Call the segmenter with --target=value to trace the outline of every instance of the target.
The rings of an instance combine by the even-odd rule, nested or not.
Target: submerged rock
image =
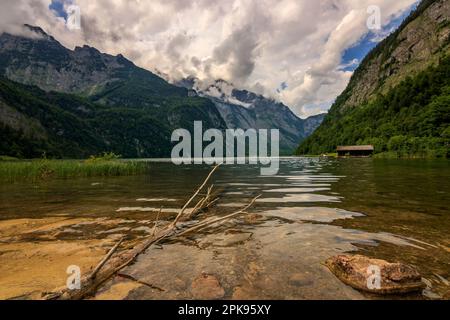
[[[262,215],[258,214],[248,214],[244,216],[244,221],[249,224],[254,224],[260,222],[264,217]]]
[[[400,263],[390,263],[384,260],[377,259],[373,259],[360,255],[340,255],[331,258],[326,261],[327,266],[333,274],[346,284],[358,290],[379,294],[401,294],[421,291],[425,286],[421,279],[421,276],[415,267]]]
[[[225,292],[221,285],[216,277],[212,275],[202,274],[193,281],[191,285],[191,293],[195,299],[206,300],[219,299],[224,298]]]
[[[294,273],[296,274],[292,274],[289,278],[289,284],[294,286],[301,287],[305,286],[309,286],[313,284],[313,281],[311,275],[307,273]]]
[[[199,246],[202,248],[205,248],[209,246],[220,247],[232,247],[243,243],[247,241],[252,237],[253,233],[247,232],[241,233],[232,233],[216,235],[211,236],[207,237],[199,242]]]

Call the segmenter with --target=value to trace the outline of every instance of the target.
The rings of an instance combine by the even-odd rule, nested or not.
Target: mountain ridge
[[[179,128],[193,130],[194,120],[202,121],[206,129],[211,128],[226,129],[226,125],[220,114],[212,102],[205,98],[189,96],[188,90],[171,85],[161,78],[144,69],[138,67],[121,55],[114,56],[102,53],[96,49],[88,46],[78,47],[73,50],[67,49],[40,28],[27,26],[27,29],[38,33],[32,37],[16,36],[5,33],[0,35],[0,74],[3,78],[0,90],[0,120],[3,132],[18,141],[27,141],[22,144],[11,141],[15,146],[11,152],[5,144],[0,152],[4,154],[15,155],[40,156],[47,146],[49,150],[46,154],[61,157],[80,157],[105,151],[114,151],[126,157],[170,157],[171,146],[170,137],[173,130]],[[45,143],[33,143],[33,136],[39,132],[46,132],[40,136],[50,139]],[[25,132],[19,118],[33,125],[35,133]],[[86,139],[77,134],[76,130],[86,131]],[[95,142],[82,145],[91,136]],[[29,152],[26,146],[34,146],[34,152]],[[90,113],[84,114],[78,110],[86,109]],[[58,140],[63,140],[66,144],[60,144]],[[37,112],[31,114],[26,113],[33,110]],[[48,117],[41,116],[48,112]]]
[[[394,86],[401,82],[407,76],[412,76],[426,69],[429,65],[437,63],[438,57],[435,53],[440,50],[450,55],[449,37],[450,33],[448,16],[450,16],[450,2],[443,0],[423,0],[418,6],[403,22],[397,29],[368,53],[354,73],[346,89],[336,100],[330,111],[331,112],[340,107],[344,109],[366,102],[372,98],[378,93],[385,93]],[[351,90],[352,95],[348,95]]]
[[[304,139],[310,135],[320,124],[325,116],[325,114],[320,114],[304,119],[297,117],[290,108],[274,99],[265,97],[247,90],[241,90],[236,88],[230,83],[224,80],[219,79],[208,85],[203,89],[199,88],[196,84],[198,80],[194,77],[188,77],[177,82],[174,84],[184,87],[198,95],[208,98],[214,103],[228,127],[234,129],[238,128],[245,129],[280,129],[280,148],[282,154],[291,155],[297,146],[299,141]]]
[[[225,102],[216,97],[196,92],[190,88],[170,84],[161,77],[137,66],[120,54],[114,56],[87,45],[69,50],[39,27],[25,25],[26,30],[35,33],[34,37],[16,36],[6,33],[0,34],[0,73],[1,77],[0,96],[1,105],[0,120],[2,130],[10,136],[25,142],[30,151],[15,145],[16,155],[38,156],[48,148],[46,154],[61,157],[84,156],[104,151],[114,151],[126,157],[166,157],[170,155],[170,132],[181,127],[192,131],[194,121],[202,121],[205,129],[212,128],[223,130],[228,128],[281,129],[281,154],[291,155],[298,143],[314,130],[323,118],[322,114],[307,120],[299,119],[286,105],[245,90],[232,89],[230,93],[234,100]],[[25,95],[26,91],[33,94],[26,102],[35,101],[40,112],[30,113],[23,103],[18,103],[14,93]],[[116,128],[100,123],[99,115],[116,124]],[[41,116],[41,112],[48,112],[52,122],[59,118],[62,123],[48,122],[47,118]],[[73,127],[85,132],[86,140],[73,132]],[[139,124],[136,128],[123,124],[128,121]],[[141,132],[145,128],[154,133],[154,137]],[[85,145],[76,142],[74,138],[90,142]],[[137,118],[148,120],[147,126]],[[9,148],[4,147],[0,152],[7,153]],[[230,117],[230,110],[234,110],[236,114]],[[23,123],[27,123],[30,127],[26,129]],[[57,116],[57,109],[63,116]],[[157,141],[143,141],[144,138]],[[82,128],[82,120],[87,127]],[[38,138],[34,144],[32,138]],[[15,85],[17,90],[11,90]]]
[[[296,154],[317,154],[335,152],[337,145],[374,144],[376,153],[383,153],[387,156],[408,157],[449,157],[450,132],[448,114],[450,114],[449,90],[450,78],[449,64],[450,48],[450,2],[443,0],[424,0],[419,5],[394,33],[389,36],[370,52],[356,70],[344,92],[338,97],[320,127],[298,147]]]

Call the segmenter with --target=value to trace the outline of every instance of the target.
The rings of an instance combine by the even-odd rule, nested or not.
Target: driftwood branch
[[[96,277],[96,275],[98,272],[103,266],[111,257],[118,248],[125,238],[126,237],[122,237],[116,244],[116,245],[111,248],[111,249],[107,254],[96,267],[90,276],[92,279]]]
[[[160,209],[156,218],[152,233],[152,236],[155,236],[157,229],[159,221],[160,216],[162,212],[162,207],[160,207]]]
[[[120,277],[128,279],[133,281],[137,283],[145,285],[152,289],[155,289],[161,292],[165,291],[164,289],[153,285],[144,281],[138,279],[130,275],[121,273],[116,274]]]
[[[200,223],[177,234],[177,236],[181,236],[185,235],[194,231],[197,231],[211,225],[231,219],[243,213],[252,206],[260,196],[260,195],[251,200],[251,201],[248,205],[241,209],[235,212],[225,216]]]
[[[206,185],[209,180],[214,173],[220,166],[222,164],[218,164],[213,168],[204,181],[196,191],[186,203],[182,208],[177,216],[173,222],[173,226],[176,226],[177,223],[183,215],[185,211],[190,204],[197,196],[200,192]]]
[[[179,237],[210,226],[233,218],[247,211],[256,201],[259,197],[252,199],[250,203],[241,209],[235,212],[222,217],[202,221],[188,228],[182,228],[178,229],[176,225],[184,215],[190,218],[202,210],[208,209],[214,203],[219,199],[213,197],[212,186],[208,188],[206,195],[202,198],[188,215],[184,214],[190,203],[195,199],[206,185],[213,173],[217,170],[220,165],[216,165],[211,171],[202,184],[182,208],[172,223],[159,230],[156,229],[158,221],[155,221],[155,226],[150,236],[133,248],[124,251],[114,255],[123,240],[122,238],[108,253],[101,261],[90,275],[86,276],[81,279],[81,288],[78,290],[70,290],[66,288],[56,292],[48,293],[43,299],[77,300],[94,295],[98,287],[113,276],[117,274],[124,268],[134,262],[137,257],[151,246],[169,238]],[[160,210],[157,220],[159,220]]]

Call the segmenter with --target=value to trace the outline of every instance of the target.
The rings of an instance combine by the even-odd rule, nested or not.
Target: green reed
[[[95,159],[83,160],[58,160],[40,159],[37,160],[0,161],[0,181],[6,182],[27,181],[33,182],[44,181],[50,179],[68,179],[82,177],[96,177],[119,176],[137,175],[146,173],[149,169],[149,164],[142,161],[129,161],[116,159],[110,160],[99,160]]]

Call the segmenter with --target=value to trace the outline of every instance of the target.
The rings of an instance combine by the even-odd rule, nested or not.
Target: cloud
[[[65,6],[73,2],[81,7],[81,30],[68,30],[62,17],[58,17],[49,8],[51,0],[2,0],[0,4],[0,31],[15,33],[23,32],[20,24],[27,23],[40,26],[69,48],[85,44],[93,46],[104,52],[115,54],[121,53],[139,65],[153,71],[157,70],[173,81],[185,76],[195,76],[205,84],[221,78],[237,86],[278,99],[288,105],[299,115],[307,115],[325,110],[346,86],[352,74],[342,63],[342,56],[346,49],[358,43],[369,31],[366,26],[368,5],[378,5],[381,10],[383,26],[393,27],[388,24],[413,5],[417,0],[225,0],[218,1],[204,0],[57,0]],[[385,28],[377,32],[377,41],[387,34]],[[280,88],[280,83],[286,83],[286,87]]]
[[[213,58],[214,63],[218,65],[227,65],[228,74],[225,76],[240,84],[245,82],[250,77],[254,70],[256,61],[258,44],[258,37],[255,33],[251,25],[247,25],[235,31],[218,46],[214,49]]]
[[[373,37],[369,40],[374,43],[379,43],[393,32],[395,31],[395,28],[393,27],[382,30],[381,30],[374,32]]]

